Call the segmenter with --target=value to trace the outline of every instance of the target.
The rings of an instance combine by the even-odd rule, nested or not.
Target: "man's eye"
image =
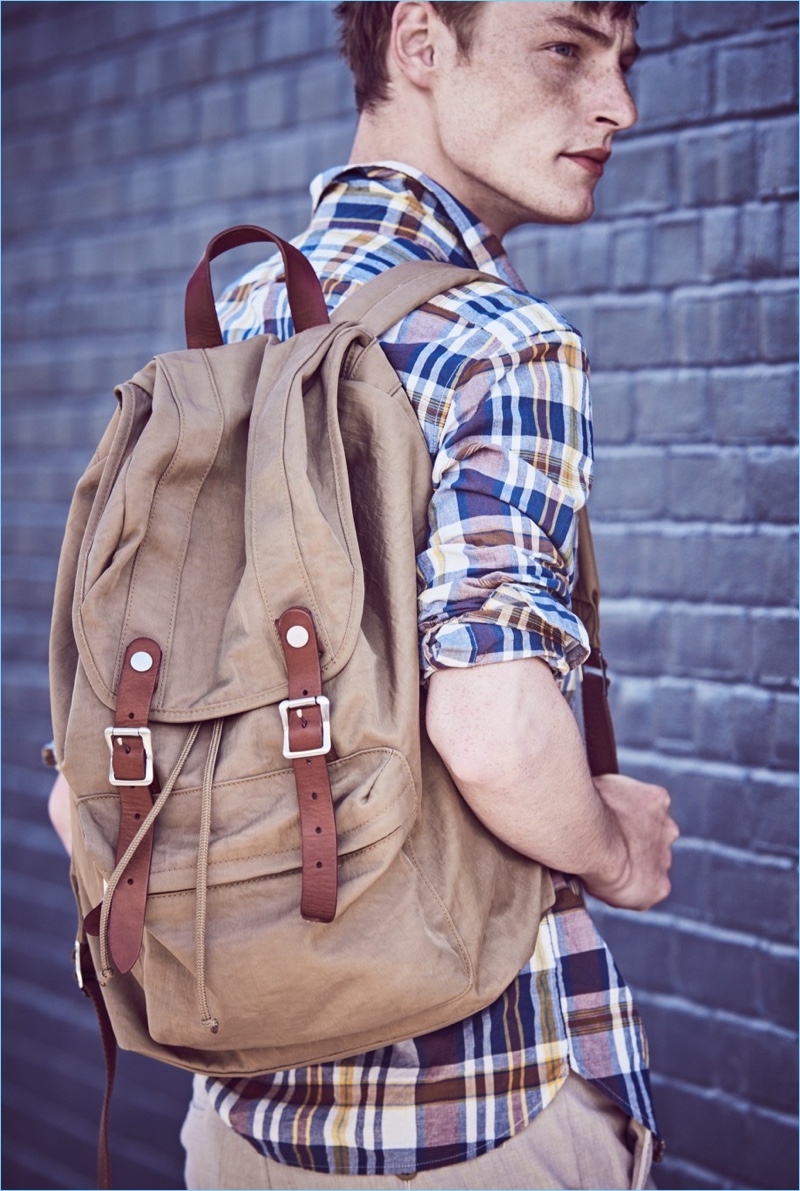
[[[557,55],[566,58],[570,58],[577,57],[578,47],[571,43],[558,43],[548,48]]]

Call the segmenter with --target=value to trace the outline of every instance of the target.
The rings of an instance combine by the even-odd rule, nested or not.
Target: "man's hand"
[[[649,909],[669,895],[671,887],[668,875],[671,864],[671,848],[679,834],[679,828],[669,814],[670,798],[665,788],[647,784],[622,775],[604,775],[593,779],[595,789],[616,820],[625,847],[623,864],[609,857],[609,863],[598,873],[583,873],[587,890],[594,896],[614,906],[639,910]]]
[[[70,808],[70,790],[65,778],[59,773],[49,796],[48,809],[50,819],[68,854],[71,855],[72,849],[72,838]]]

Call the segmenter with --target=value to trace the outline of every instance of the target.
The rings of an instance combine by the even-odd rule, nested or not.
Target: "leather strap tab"
[[[151,827],[132,858],[114,894],[109,919],[109,948],[115,967],[123,974],[133,967],[141,948],[154,833]],[[157,643],[148,638],[139,638],[128,644],[119,683],[114,728],[146,728],[161,661],[161,651]],[[153,802],[149,786],[123,786],[119,786],[120,818],[115,864],[119,863]],[[112,735],[112,757],[114,776],[140,782],[145,776],[146,759],[144,741],[138,736]]]
[[[338,854],[335,818],[326,758],[332,754],[330,747],[325,754],[291,757],[299,802],[302,849],[302,880],[301,915],[305,920],[332,922],[336,913],[338,876]],[[316,704],[292,708],[292,702],[322,697],[318,644],[312,616],[305,608],[295,607],[286,610],[277,623],[288,674],[288,742],[291,753],[301,753],[323,747],[324,730],[322,707]]]

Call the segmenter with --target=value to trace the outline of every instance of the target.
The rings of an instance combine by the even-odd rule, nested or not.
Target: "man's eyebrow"
[[[568,32],[579,33],[605,48],[610,48],[614,42],[614,38],[591,24],[575,17],[566,15],[551,17],[547,23]],[[640,46],[634,42],[629,48],[625,50],[623,56],[634,60],[640,52]]]

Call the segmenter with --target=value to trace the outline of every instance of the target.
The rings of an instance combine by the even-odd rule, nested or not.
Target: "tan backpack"
[[[439,1028],[485,1007],[505,989],[533,952],[539,920],[554,898],[548,872],[491,836],[470,811],[426,737],[419,679],[416,612],[416,555],[426,547],[432,464],[416,414],[375,338],[440,291],[484,276],[435,262],[408,263],[382,273],[341,304],[329,320],[315,272],[297,250],[260,228],[237,228],[213,240],[187,288],[187,349],[158,357],[117,391],[118,407],[72,502],[58,576],[51,644],[52,707],[57,757],[73,793],[73,885],[79,908],[78,970],[90,981],[95,970],[118,1044],[198,1073],[241,1076],[347,1056]],[[219,252],[255,239],[275,242],[282,251],[296,335],[285,343],[266,335],[222,346],[208,265]]]

